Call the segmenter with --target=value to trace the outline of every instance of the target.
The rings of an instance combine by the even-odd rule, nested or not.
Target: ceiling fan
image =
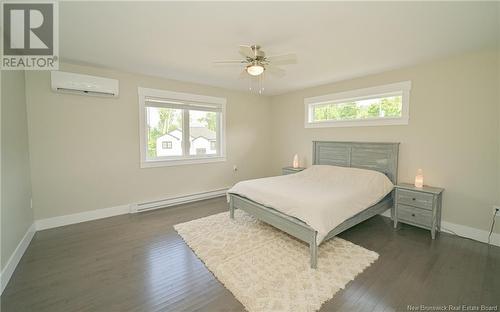
[[[294,53],[283,54],[271,56],[266,56],[266,55],[259,45],[253,45],[249,46],[240,44],[239,53],[245,58],[241,60],[222,60],[214,61],[214,64],[227,64],[244,65],[245,67],[240,76],[245,77],[248,75],[259,78],[260,86],[259,93],[262,93],[263,89],[262,84],[262,77],[265,72],[276,76],[281,77],[285,75],[285,70],[275,66],[278,65],[297,64],[297,59]],[[250,87],[251,91],[252,87]]]

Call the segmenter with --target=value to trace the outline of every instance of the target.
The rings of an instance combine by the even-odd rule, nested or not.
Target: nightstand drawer
[[[407,221],[414,224],[423,226],[427,227],[431,227],[432,223],[432,211],[413,207],[398,203],[397,210],[397,219],[403,222]]]
[[[403,204],[421,208],[423,209],[432,210],[433,206],[433,194],[412,191],[400,189],[397,189],[397,200],[398,204]]]

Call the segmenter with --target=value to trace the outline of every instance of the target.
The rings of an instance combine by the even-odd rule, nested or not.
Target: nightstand
[[[285,167],[283,168],[282,169],[282,175],[284,175],[293,174],[301,171],[305,169],[305,168],[300,167],[296,168],[290,167]]]
[[[395,186],[394,213],[394,228],[396,228],[398,222],[400,222],[412,225],[430,230],[432,239],[435,239],[436,230],[440,232],[442,199],[443,188],[425,186],[421,188],[418,188],[411,184],[402,183]]]

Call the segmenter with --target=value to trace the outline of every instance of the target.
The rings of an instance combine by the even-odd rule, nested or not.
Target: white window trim
[[[372,126],[395,125],[407,125],[409,122],[409,105],[410,99],[411,81],[405,81],[396,83],[360,89],[307,98],[304,99],[305,113],[305,128],[340,127]],[[392,95],[396,93],[402,93],[402,116],[394,118],[374,118],[355,120],[346,120],[312,121],[312,107],[317,104],[336,102],[342,102],[365,97],[369,98],[372,97]]]
[[[140,168],[146,168],[168,166],[172,166],[221,162],[226,161],[226,104],[227,100],[224,98],[209,96],[185,93],[147,88],[138,87],[139,105],[139,125],[140,147]],[[169,157],[159,157],[154,160],[147,159],[147,141],[146,124],[147,124],[145,111],[146,105],[146,97],[155,97],[182,101],[195,102],[210,104],[218,104],[221,108],[222,123],[220,121],[220,155],[203,157],[197,156]]]

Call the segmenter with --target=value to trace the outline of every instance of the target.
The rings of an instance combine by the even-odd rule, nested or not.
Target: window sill
[[[401,118],[394,118],[378,119],[358,120],[336,121],[314,122],[305,122],[305,128],[312,128],[335,127],[348,127],[371,126],[376,126],[399,125],[408,125],[409,123],[408,118],[403,117]]]
[[[165,160],[155,160],[145,161],[141,162],[141,168],[165,167],[172,166],[190,165],[195,164],[200,164],[220,162],[225,162],[227,157],[221,156],[217,157],[193,158],[192,159],[188,158],[181,159]]]

